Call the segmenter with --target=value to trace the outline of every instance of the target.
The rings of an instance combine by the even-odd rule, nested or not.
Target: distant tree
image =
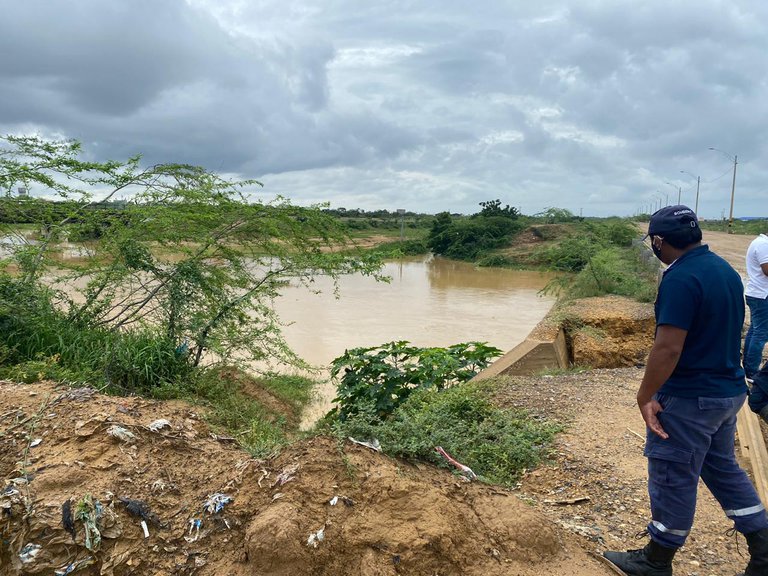
[[[474,260],[490,250],[504,245],[515,232],[519,230],[521,226],[515,217],[494,215],[482,216],[478,215],[468,218],[452,218],[450,214],[446,212],[437,215],[428,236],[427,244],[433,253],[461,260]]]
[[[571,222],[580,219],[567,209],[560,208],[548,207],[543,211],[534,215],[533,217],[542,218],[548,223],[560,223]]]
[[[508,205],[503,208],[501,206],[501,201],[498,199],[494,200],[480,202],[479,205],[483,207],[479,215],[485,217],[499,216],[514,219],[518,217],[519,213],[517,209]]]
[[[433,222],[428,235],[427,245],[432,252],[436,254],[443,254],[452,241],[450,232],[453,221],[451,215],[447,212],[442,212],[437,214]]]

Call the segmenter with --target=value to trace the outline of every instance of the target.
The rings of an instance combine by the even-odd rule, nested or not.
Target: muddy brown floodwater
[[[348,348],[374,346],[397,340],[406,340],[417,346],[445,346],[470,341],[482,341],[507,351],[522,341],[551,308],[555,298],[541,295],[540,290],[555,276],[550,273],[476,267],[471,264],[436,258],[421,257],[386,263],[383,272],[392,278],[390,283],[377,282],[372,278],[356,275],[343,277],[340,282],[340,298],[334,298],[331,282],[320,278],[316,284],[320,294],[295,286],[287,287],[274,306],[282,320],[293,323],[283,331],[287,342],[302,358],[315,365],[325,367]],[[305,426],[329,410],[336,391],[329,381],[317,389],[318,399],[305,413]]]

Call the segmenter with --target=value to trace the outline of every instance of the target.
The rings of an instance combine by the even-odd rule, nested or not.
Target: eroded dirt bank
[[[300,442],[271,461],[255,461],[226,438],[213,437],[196,409],[179,402],[157,402],[136,398],[106,397],[84,389],[72,391],[47,383],[24,385],[5,382],[0,384],[0,470],[5,486],[0,498],[1,574],[138,574],[297,575],[308,574],[521,575],[558,574],[580,576],[610,573],[587,552],[591,544],[549,519],[509,491],[477,483],[466,483],[447,471],[393,460],[359,445],[321,438]],[[141,522],[146,524],[149,536],[145,538]]]

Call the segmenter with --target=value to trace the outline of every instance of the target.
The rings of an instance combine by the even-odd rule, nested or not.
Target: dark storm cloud
[[[0,1],[0,132],[37,132],[78,138],[95,158],[121,158],[142,152],[146,162],[177,161],[264,180],[268,190],[306,201],[329,200],[370,208],[402,201],[412,210],[475,211],[479,201],[499,197],[530,212],[555,205],[597,214],[630,213],[672,178],[674,185],[691,186],[679,170],[706,173],[711,189],[703,208],[719,215],[729,190],[716,178],[728,171],[730,154],[743,158],[738,180],[745,210],[757,211],[768,152],[766,148],[767,8],[755,2],[582,0],[578,2],[541,0],[535,3],[394,0],[381,2],[262,0],[27,1]],[[726,151],[726,155],[709,151],[709,145]]]
[[[59,95],[62,103],[85,111],[113,116],[125,116],[148,104],[167,88],[191,83],[215,70],[215,56],[229,51],[228,39],[205,13],[188,9],[182,2],[164,0],[118,2],[25,0],[3,8],[4,17],[0,22],[0,52],[14,57],[0,59],[0,74],[11,80],[35,79],[45,82],[51,91]]]

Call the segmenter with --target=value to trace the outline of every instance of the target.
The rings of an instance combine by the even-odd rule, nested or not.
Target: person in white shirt
[[[752,379],[759,370],[762,359],[763,349],[768,339],[768,236],[761,234],[751,242],[746,255],[746,266],[748,279],[745,291],[746,302],[750,311],[750,325],[745,339],[743,357],[743,364],[747,378]]]

